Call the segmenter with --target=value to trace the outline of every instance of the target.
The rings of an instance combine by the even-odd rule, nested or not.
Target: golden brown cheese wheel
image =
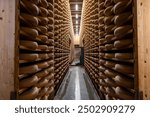
[[[48,88],[44,88],[46,87],[42,88],[40,89],[42,90],[40,90],[38,95],[37,98],[41,97],[42,98],[45,94],[46,96],[46,94],[48,90]]]
[[[114,79],[114,80],[118,85],[128,88],[134,88],[134,79],[132,78],[128,78],[123,76],[117,75]]]
[[[102,31],[104,31],[104,24],[100,24],[99,26],[99,30]]]
[[[20,90],[22,88],[27,88],[32,86],[36,84],[38,81],[39,80],[37,76],[31,76],[33,77],[29,77],[19,80],[19,86]]]
[[[113,34],[115,29],[116,29],[115,25],[109,25],[107,26],[106,24],[105,28],[105,32],[108,34],[112,34],[111,33]]]
[[[51,67],[46,70],[50,73],[52,73],[54,69],[54,68],[55,67]]]
[[[46,95],[51,95],[54,91],[54,87],[50,87],[47,92]]]
[[[39,57],[38,54],[19,54],[19,58],[20,60],[31,61],[36,61],[38,58]]]
[[[21,13],[20,16],[20,23],[23,25],[27,26],[34,27],[38,26],[38,22],[39,23],[37,18],[31,15],[23,13]]]
[[[113,100],[113,98],[107,94],[105,96],[106,101],[107,100]]]
[[[113,6],[111,6],[107,7],[104,11],[104,15],[106,16],[110,16],[113,15]]]
[[[43,34],[47,33],[48,31],[48,29],[44,26],[38,26],[34,28],[39,32],[40,35],[40,33]]]
[[[49,58],[48,55],[49,54],[39,54],[39,59],[43,60]]]
[[[43,35],[39,35],[36,37],[39,41],[40,40],[44,42],[46,42],[48,40],[48,36]]]
[[[103,72],[107,69],[105,67],[101,66],[99,68],[100,72]]]
[[[46,87],[50,87],[54,86],[54,80],[50,80],[46,86]]]
[[[106,44],[105,46],[106,50],[110,50],[114,49],[114,44]]]
[[[35,64],[37,65],[39,69],[43,69],[48,67],[49,66],[47,62],[41,62],[43,63],[39,63]]]
[[[114,68],[116,64],[115,62],[107,61],[106,62],[104,65],[109,68]]]
[[[124,88],[118,87],[116,87],[115,91],[119,98],[120,96],[121,99],[128,100],[133,100],[134,99],[134,95],[130,92]]]
[[[103,72],[99,72],[99,76],[101,79],[105,79],[106,77],[104,73]]]
[[[48,24],[49,20],[47,17],[44,17],[38,16],[39,24],[44,26]]]
[[[38,5],[42,7],[47,8],[48,7],[48,3],[47,0],[40,0],[39,4]]]
[[[47,75],[50,73],[46,71],[48,70],[44,70],[42,71],[41,71],[37,73],[36,72],[36,76],[40,79],[47,76]]]
[[[47,45],[38,45],[38,49],[40,49],[41,51],[45,51],[49,48],[48,47]]]
[[[19,95],[19,99],[22,100],[31,100],[35,99],[39,92],[39,89],[37,87],[33,87],[31,88],[30,88],[25,91]]]
[[[29,1],[37,5],[38,3],[39,5],[40,0],[26,0]]]
[[[111,96],[116,97],[116,94],[114,90],[112,90],[114,89],[110,87],[106,87],[106,93]]]
[[[133,59],[133,53],[115,53],[115,58],[124,60]]]
[[[115,36],[112,34],[108,34],[105,36],[105,40],[108,42],[110,42],[115,39]]]
[[[53,3],[49,3],[52,1],[48,2],[48,10],[49,8],[52,12],[54,8],[54,7]]]
[[[113,9],[115,15],[116,14],[120,14],[124,12],[130,8],[131,7],[132,9],[131,2],[132,4],[132,0],[128,1],[128,0],[127,1],[123,1],[119,2],[115,5]]]
[[[132,20],[133,16],[134,15],[130,12],[126,12],[115,16],[114,21],[115,25],[119,26],[125,24],[127,22]]]
[[[104,72],[106,76],[112,78],[118,75],[117,74],[117,73],[111,70],[105,70],[105,72]]]
[[[54,17],[53,11],[52,10],[48,10],[48,16],[50,17]]]
[[[109,25],[113,23],[114,21],[114,16],[106,16],[104,19],[104,23],[105,25]]]
[[[99,62],[101,65],[104,65],[106,61],[102,59],[100,59]]]
[[[133,74],[134,72],[134,67],[132,66],[120,64],[116,64],[115,66],[115,70],[122,73],[129,74]]]
[[[133,31],[133,27],[131,25],[127,25],[125,26],[121,26],[115,29],[114,31],[114,35],[118,38],[122,38],[129,34],[131,34]]]
[[[43,78],[39,81],[38,82],[35,86],[39,88],[41,88],[47,85],[48,84],[48,80],[45,78]]]
[[[37,72],[39,69],[37,65],[32,65],[28,66],[24,66],[19,68],[19,74],[29,74]]]
[[[54,78],[54,74],[52,73],[44,78],[48,79],[46,80],[53,80]]]
[[[116,82],[112,79],[111,78],[107,78],[105,79],[104,79],[106,83],[110,86],[115,87],[117,86]]]
[[[24,37],[29,37],[29,39],[33,39],[37,37],[38,35],[38,31],[34,29],[25,27],[21,27],[20,30],[20,34]]]
[[[38,43],[36,42],[24,40],[20,40],[20,46],[21,46],[34,50],[36,50],[38,46]]]
[[[111,58],[115,58],[115,54],[113,53],[105,53],[105,56],[103,57],[110,59]]]
[[[133,40],[131,39],[122,39],[124,40],[119,40],[114,42],[114,47],[117,48],[123,48],[128,47],[133,44]]]
[[[110,7],[109,6],[113,5],[113,0],[105,0],[104,6],[106,7]]]
[[[102,86],[100,86],[100,91],[104,93],[106,93],[106,91],[104,87]]]
[[[47,9],[42,7],[39,7],[39,12],[40,10],[39,14],[40,16],[47,17],[49,13]]]
[[[22,0],[21,2],[20,0],[20,9],[24,11],[26,11],[31,14],[35,16],[39,15],[39,8],[37,7],[38,6],[33,3],[26,0]]]

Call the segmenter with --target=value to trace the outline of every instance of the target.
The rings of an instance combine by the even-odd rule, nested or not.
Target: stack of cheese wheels
[[[67,71],[69,67],[69,61],[70,47],[71,41],[73,37],[72,31],[71,29],[72,25],[71,23],[72,21],[71,16],[71,12],[69,6],[69,1],[56,0],[54,6],[55,7],[54,12],[54,38],[55,36],[54,45],[55,49],[54,52],[55,55],[54,60],[55,64],[54,69],[55,75],[54,73],[55,79],[54,81],[55,87],[56,90],[59,86]],[[52,88],[51,91],[53,90]]]
[[[134,99],[134,75],[135,77],[134,68],[134,48],[133,44],[134,40],[133,41],[134,36],[133,29],[133,0],[100,0],[99,3],[99,68],[99,80],[101,85],[102,83],[102,87],[98,89],[104,94],[106,99]],[[103,90],[103,88],[104,85],[106,90]],[[106,91],[105,93],[103,92]]]
[[[54,6],[53,0],[20,0],[20,36],[19,45],[20,49],[19,60],[20,64],[19,71],[19,84],[18,95],[18,99],[28,100],[41,99],[47,99],[52,98],[51,96],[54,92],[54,39],[54,24],[53,11],[54,9],[53,4]]]

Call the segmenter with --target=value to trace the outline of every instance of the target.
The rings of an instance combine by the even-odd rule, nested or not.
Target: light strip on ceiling
[[[75,10],[78,11],[79,9],[79,7],[76,3],[75,8]]]

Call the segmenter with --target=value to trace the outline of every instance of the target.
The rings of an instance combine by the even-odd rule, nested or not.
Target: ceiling
[[[75,34],[79,34],[80,25],[82,8],[83,0],[70,0],[70,5],[71,9],[72,19],[73,23],[74,31]],[[78,9],[75,8],[78,6]],[[78,19],[77,17],[78,14]]]

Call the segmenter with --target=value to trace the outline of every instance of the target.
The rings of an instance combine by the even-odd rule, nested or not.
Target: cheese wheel
[[[39,63],[35,64],[37,65],[39,69],[43,69],[48,67],[49,66],[47,62],[41,62],[43,63]]]
[[[120,39],[121,38],[125,37],[127,35],[132,34],[133,31],[133,27],[131,25],[127,25],[125,26],[121,26],[115,29],[114,31],[114,35],[118,38]]]
[[[107,100],[113,100],[113,98],[107,94],[105,96],[106,101]]]
[[[44,78],[48,79],[46,80],[53,80],[54,78],[54,74],[52,73]]]
[[[103,9],[99,11],[99,15],[102,16],[104,16],[104,10]]]
[[[29,39],[32,39],[37,37],[38,35],[38,31],[34,29],[25,27],[21,27],[20,30],[20,34],[25,37],[29,37]]]
[[[49,58],[48,55],[49,54],[37,54],[39,55],[39,59],[43,60]]]
[[[100,91],[104,93],[106,93],[106,91],[104,87],[102,86],[100,86]]]
[[[116,87],[115,91],[119,98],[120,96],[121,99],[128,100],[133,100],[134,99],[134,95],[130,92],[124,88],[118,87]]]
[[[104,6],[107,7],[111,6],[113,4],[113,0],[105,0]]]
[[[33,87],[31,88],[30,88],[25,91],[19,95],[19,99],[22,100],[30,100],[35,99],[39,92],[39,89],[37,87]]]
[[[40,40],[44,42],[46,42],[48,40],[48,36],[44,35],[39,35],[36,37],[39,41]]]
[[[132,66],[120,64],[116,64],[115,66],[115,70],[122,73],[129,74],[133,74],[134,72],[134,67]]]
[[[116,63],[115,62],[107,61],[106,62],[104,65],[109,68],[114,68]]]
[[[38,26],[38,22],[39,23],[37,18],[31,15],[23,13],[21,13],[20,16],[20,23],[25,26],[34,27]]]
[[[126,12],[115,16],[114,21],[115,25],[119,26],[125,24],[127,22],[132,20],[133,16],[134,15],[130,12]]]
[[[47,85],[48,84],[48,80],[46,78],[42,78],[35,86],[39,88],[41,88]]]
[[[106,16],[104,19],[104,23],[105,25],[109,25],[113,23],[114,19],[114,16]]]
[[[44,87],[50,87],[54,86],[54,80],[50,80],[46,86]]]
[[[131,39],[126,39],[122,40],[119,40],[114,42],[114,47],[117,48],[123,48],[128,47],[133,44],[133,40]]]
[[[20,60],[31,61],[36,61],[38,58],[39,57],[38,54],[19,54],[19,58]]]
[[[48,3],[47,0],[40,0],[39,5],[40,6],[46,8],[48,7]]]
[[[23,40],[20,40],[20,46],[21,46],[34,50],[36,50],[38,46],[38,43],[36,42]]]
[[[110,50],[114,49],[114,45],[112,44],[106,44],[105,46],[106,50]]]
[[[47,45],[38,45],[38,49],[40,49],[41,51],[45,51],[49,48],[48,47]]]
[[[133,53],[115,53],[115,58],[124,60],[133,59]]]
[[[30,87],[34,85],[38,82],[38,77],[36,76],[31,76],[33,77],[29,77],[19,80],[19,88],[21,89],[22,88],[26,88]]]
[[[48,16],[50,17],[54,17],[53,11],[52,10],[48,10]]]
[[[109,16],[113,15],[113,6],[108,6],[104,11],[105,16]]]
[[[47,25],[49,21],[47,17],[44,17],[38,16],[39,24],[44,26]]]
[[[134,88],[134,79],[133,78],[129,78],[118,75],[114,78],[114,81],[119,85],[126,88]]]
[[[26,11],[31,14],[35,16],[39,15],[39,9],[36,4],[33,3],[26,0],[22,0],[21,2],[20,0],[20,8],[22,11]]]
[[[113,53],[105,53],[104,57],[108,59],[113,58],[115,58],[115,54]]]
[[[117,73],[111,70],[105,70],[105,72],[104,72],[106,76],[112,78],[118,75],[117,74]]]
[[[46,71],[48,70],[44,70],[42,71],[41,71],[37,73],[36,72],[36,76],[40,79],[47,76],[47,75],[50,73]]]
[[[19,74],[29,74],[37,72],[39,69],[37,65],[32,65],[28,66],[24,66],[19,68]]]
[[[50,87],[45,95],[52,95],[52,94],[54,91],[54,87]]]
[[[38,3],[39,5],[40,0],[27,0],[37,5]]]
[[[129,0],[125,1],[119,2],[114,6],[113,10],[115,15],[116,14],[120,14],[129,9],[130,8],[132,8],[131,4],[132,2],[132,0],[128,1]]]
[[[107,26],[106,24],[105,28],[105,32],[108,34],[111,34],[112,32],[112,35],[116,27],[114,26],[116,25],[109,25]]]
[[[105,67],[101,66],[99,68],[100,72],[103,72],[107,69]]]
[[[104,79],[107,84],[112,87],[117,87],[117,86],[116,82],[112,79],[111,78],[107,78],[105,79]]]
[[[39,7],[39,12],[40,10],[39,14],[40,16],[47,17],[49,13],[48,10],[42,7]]]
[[[34,28],[40,33],[38,34],[44,34],[48,32],[48,29],[44,26],[38,26]]]
[[[37,97],[38,99],[39,97],[42,98],[45,94],[46,96],[46,94],[48,90],[48,88],[44,88],[46,87],[42,88],[39,92],[39,93]]]

